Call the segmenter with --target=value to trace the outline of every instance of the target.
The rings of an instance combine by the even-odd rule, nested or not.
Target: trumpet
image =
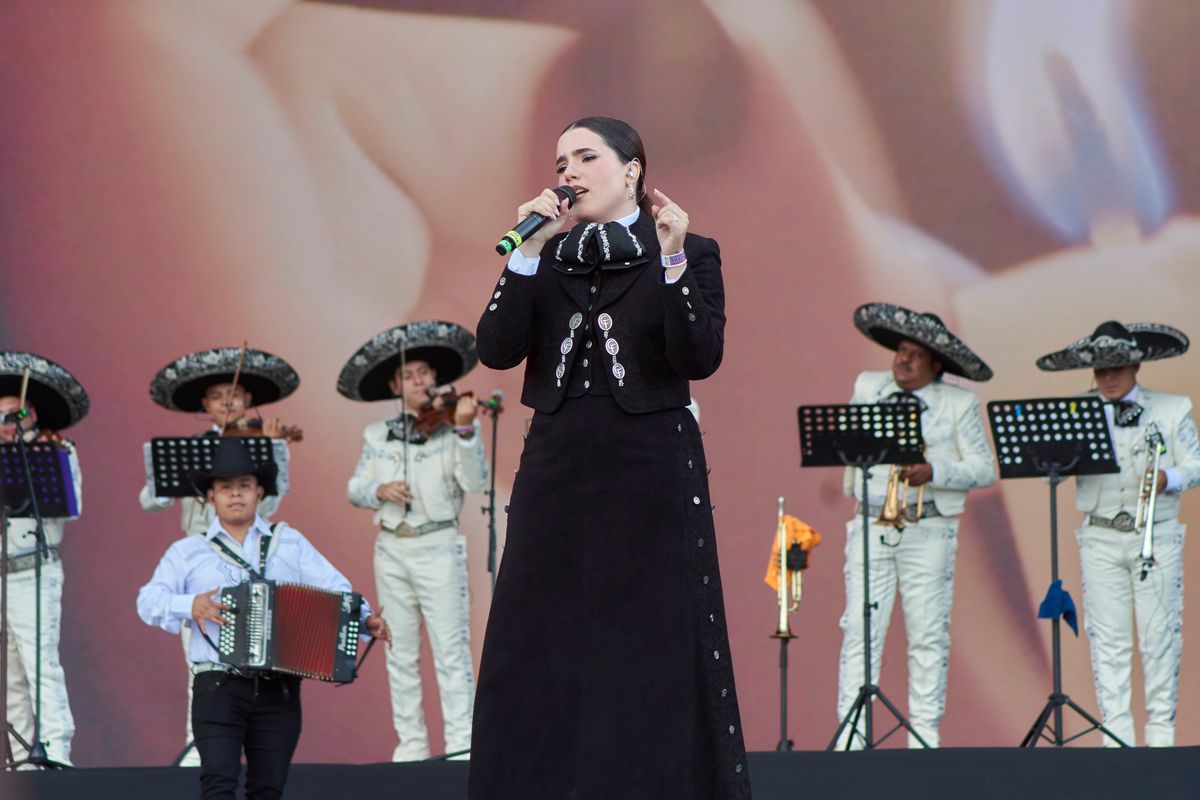
[[[1143,534],[1140,562],[1140,580],[1145,580],[1150,569],[1156,563],[1153,555],[1154,539],[1154,521],[1158,487],[1159,468],[1161,455],[1166,451],[1165,440],[1157,426],[1152,423],[1148,426],[1145,438],[1147,453],[1146,467],[1140,482],[1135,521],[1135,530],[1141,530]]]
[[[909,492],[909,481],[901,478],[904,467],[893,464],[890,468],[885,498],[880,515],[876,521],[878,524],[894,527],[898,530],[903,530],[907,523],[915,523],[923,517],[923,503],[925,488],[924,484],[918,487],[915,516],[911,519],[908,515],[908,506],[907,499]]]
[[[777,630],[774,636],[778,638],[795,638],[790,629],[788,614],[797,610],[802,592],[802,581],[800,569],[793,569],[789,571],[788,560],[789,539],[784,514],[784,497],[778,497],[777,535],[779,554],[779,575],[777,593],[777,599],[779,614]]]

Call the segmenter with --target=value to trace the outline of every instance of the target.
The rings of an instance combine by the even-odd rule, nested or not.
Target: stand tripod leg
[[[1038,717],[1022,741],[1020,745],[1022,747],[1036,746],[1037,741],[1048,722],[1049,718],[1055,707],[1055,699],[1052,695],[1043,708]]]
[[[182,763],[189,753],[195,749],[195,743],[194,740],[188,742],[178,755],[175,758],[170,765],[172,767],[180,767]]]
[[[1117,736],[1097,719],[1078,705],[1070,698],[1064,695],[1063,702],[1092,725],[1092,727],[1111,739],[1122,747],[1129,747],[1130,745]]]
[[[865,685],[860,688],[855,701],[842,719],[826,751],[837,751],[844,730],[848,731],[846,743],[844,750],[849,751],[856,735],[861,736],[857,729],[864,710],[870,702],[873,695],[873,687]]]
[[[877,694],[880,700],[897,721],[899,725],[905,729],[908,733],[914,737],[923,748],[928,749],[931,747],[915,729],[910,722],[902,713],[881,691],[877,690]],[[882,742],[882,738],[878,741]]]

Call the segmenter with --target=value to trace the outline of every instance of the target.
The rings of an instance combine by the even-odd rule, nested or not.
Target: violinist
[[[466,542],[457,522],[466,492],[486,489],[487,467],[477,419],[477,400],[466,394],[451,401],[439,393],[477,364],[474,335],[454,323],[425,321],[392,328],[374,337],[349,360],[339,376],[338,391],[349,399],[366,402],[394,399],[402,405],[397,417],[372,423],[364,429],[362,453],[347,489],[351,504],[373,510],[377,528],[374,567],[380,606],[387,609],[395,643],[387,655],[394,727],[399,741],[392,755],[395,762],[429,758],[430,746],[422,710],[422,688],[419,668],[420,628],[423,620],[435,663],[444,724],[446,754],[462,754],[470,748],[474,687],[470,642]]]
[[[64,573],[60,552],[65,522],[72,518],[43,518],[43,527],[48,547],[42,558],[40,587],[36,572],[36,520],[30,516],[7,519],[7,573],[0,571],[7,593],[7,615],[4,638],[8,651],[7,678],[7,714],[16,736],[8,736],[12,754],[19,760],[26,757],[34,734],[34,713],[40,713],[38,733],[50,762],[69,766],[74,726],[59,651]],[[83,419],[89,408],[89,398],[81,385],[62,366],[32,353],[0,351],[0,413],[6,421],[0,425],[0,443],[13,444],[19,435],[26,441],[53,441],[66,450],[78,509],[82,504],[82,476],[74,444],[57,433]],[[38,701],[37,660],[41,663],[40,705]],[[24,409],[24,419],[7,421]],[[37,624],[40,588],[40,635]]]
[[[265,496],[259,503],[257,513],[269,521],[277,511],[281,498],[288,490],[290,453],[287,442],[299,440],[299,431],[285,426],[278,418],[260,416],[256,409],[287,397],[297,389],[300,379],[295,371],[284,359],[266,352],[243,346],[212,349],[184,355],[161,369],[151,381],[149,389],[152,400],[165,409],[192,415],[201,414],[209,427],[195,436],[264,436],[273,440],[273,458],[278,470],[277,493]],[[202,498],[183,498],[180,502],[183,535],[204,536],[215,517],[214,509]],[[149,445],[144,445],[147,481],[138,494],[143,510],[154,512],[172,507],[175,499],[155,495]],[[189,676],[188,688],[189,696],[186,732],[189,746],[180,766],[199,766],[199,754],[190,746],[192,735],[190,711],[192,683]],[[181,629],[182,646],[186,657],[191,627],[186,622]]]

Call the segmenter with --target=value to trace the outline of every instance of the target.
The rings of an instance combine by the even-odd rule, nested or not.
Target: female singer
[[[514,252],[478,324],[478,355],[486,366],[506,370],[526,361],[522,401],[535,411],[511,497],[506,548],[486,633],[477,691],[469,795],[474,800],[506,798],[749,798],[750,791],[725,618],[704,455],[696,422],[688,411],[689,381],[707,378],[719,367],[723,352],[724,298],[717,242],[688,233],[689,215],[662,192],[645,200],[646,157],[639,135],[623,121],[593,116],[571,123],[557,140],[558,185],[573,187],[577,198],[570,211],[550,189],[518,207],[518,221],[535,212],[549,220]]]

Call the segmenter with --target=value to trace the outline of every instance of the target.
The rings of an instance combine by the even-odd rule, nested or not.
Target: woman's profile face
[[[574,128],[563,133],[558,142],[556,169],[558,173],[558,185],[569,185],[576,190],[577,197],[571,212],[578,220],[603,223],[621,218],[633,212],[637,201],[629,197],[628,186],[637,184],[639,165],[622,163],[616,152],[595,132],[585,128]],[[632,169],[634,177],[627,175]]]

